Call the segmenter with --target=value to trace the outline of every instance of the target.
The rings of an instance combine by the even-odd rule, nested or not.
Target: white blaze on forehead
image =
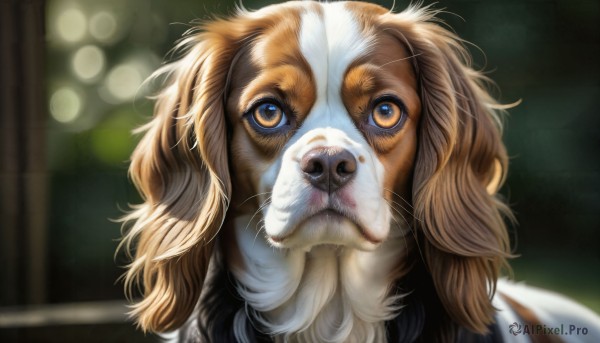
[[[324,204],[314,200],[316,194],[300,168],[300,162],[307,152],[320,147],[339,147],[351,153],[360,162],[352,181],[344,190],[346,206],[352,207],[356,223],[364,228],[370,238],[377,241],[385,240],[390,230],[391,212],[383,197],[383,187],[385,168],[347,111],[342,98],[341,90],[345,74],[352,63],[369,52],[374,38],[362,30],[359,21],[344,3],[319,4],[312,3],[301,15],[301,25],[299,35],[300,49],[310,67],[316,89],[317,97],[309,113],[282,150],[282,155],[261,178],[259,192],[266,194],[260,198],[265,204],[269,193],[271,201],[268,206],[263,207],[265,233],[271,237],[281,238],[290,236],[285,243],[297,247],[306,247],[322,243],[343,244],[364,249],[373,249],[374,245],[361,238],[353,224],[345,223],[343,228],[312,221],[308,228],[303,223],[306,216],[312,216],[311,211],[319,211]],[[337,206],[336,198],[327,206]]]
[[[346,8],[346,4],[342,3],[321,3],[322,13],[310,10],[302,14],[300,33],[300,49],[312,70],[317,89],[317,102],[323,101],[327,102],[339,99],[343,77],[350,64],[360,56],[367,52],[370,45],[367,39],[362,36],[360,27],[352,12]]]

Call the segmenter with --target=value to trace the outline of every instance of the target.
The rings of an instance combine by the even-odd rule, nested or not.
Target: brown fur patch
[[[378,5],[365,2],[351,1],[346,3],[345,7],[352,12],[354,16],[359,23],[364,33],[370,34],[375,31],[372,31],[377,28],[379,20],[379,16],[389,12],[385,8]]]
[[[261,176],[273,162],[276,157],[295,130],[307,116],[316,99],[315,85],[310,68],[300,52],[298,37],[300,26],[300,12],[295,9],[290,9],[273,15],[281,20],[273,20],[276,24],[262,31],[253,41],[253,45],[242,51],[236,63],[232,66],[227,101],[227,111],[231,129],[230,152],[236,157],[232,164],[232,171],[238,176],[237,180],[233,180],[236,191],[232,200],[233,208],[239,213],[253,213],[259,206],[257,197],[244,201],[257,193],[257,188]],[[264,135],[256,131],[242,115],[258,100],[265,97],[277,99],[284,107],[284,111],[291,126],[288,131],[281,134]]]
[[[402,209],[410,207],[410,182],[416,148],[416,132],[420,116],[421,108],[420,100],[417,93],[417,84],[409,54],[399,42],[388,35],[381,32],[372,38],[375,42],[370,53],[362,57],[350,67],[345,76],[341,92],[343,100],[350,114],[359,127],[363,128],[365,136],[377,153],[386,170],[384,184],[386,199],[395,201],[394,209],[406,216],[408,212]],[[406,120],[401,129],[391,135],[378,135],[365,128],[375,99],[384,95],[393,95],[400,99],[406,107]],[[378,31],[375,26],[371,28],[373,32]]]

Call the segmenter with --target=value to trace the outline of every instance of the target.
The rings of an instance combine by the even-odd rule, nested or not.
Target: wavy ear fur
[[[489,324],[493,322],[494,309],[490,300],[495,290],[496,281],[510,254],[510,245],[502,214],[511,216],[509,210],[493,193],[504,179],[507,168],[507,156],[501,137],[501,126],[497,111],[502,108],[490,96],[484,88],[485,77],[469,67],[470,58],[459,38],[439,25],[432,23],[435,13],[426,10],[413,8],[393,16],[388,28],[412,53],[419,82],[422,109],[413,186],[414,215],[417,220],[415,224],[424,238],[422,242],[425,260],[439,298],[450,318],[458,324],[478,333],[485,333]]]
[[[209,23],[182,41],[181,45],[185,50],[183,58],[160,69],[153,77],[167,76],[167,86],[157,97],[153,120],[140,130],[146,132],[131,157],[130,175],[145,201],[125,217],[124,221],[132,223],[121,244],[129,253],[135,247],[135,253],[124,277],[129,296],[134,284],[143,286],[143,299],[133,306],[132,314],[144,331],[162,332],[178,328],[189,318],[198,301],[214,245],[214,240],[224,220],[231,193],[231,185],[228,166],[226,117],[224,113],[224,94],[231,63],[241,44],[253,32],[251,26],[241,22],[248,19],[238,18],[229,21],[221,20]]]

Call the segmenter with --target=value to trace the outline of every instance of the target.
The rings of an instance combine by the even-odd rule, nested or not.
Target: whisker
[[[425,260],[423,252],[420,246],[419,240],[417,236],[416,230],[409,226],[409,230],[412,234],[414,240],[417,247],[418,252],[422,262],[425,264],[426,264],[426,260]]]
[[[253,220],[256,215],[263,209],[270,204],[269,201],[270,201],[272,197],[268,197],[254,213],[248,222],[244,230],[248,230],[250,224]]]
[[[410,211],[407,209],[401,204],[393,200],[390,200],[392,203],[396,205],[409,214],[414,218],[414,214],[413,216],[412,211]]]
[[[392,206],[392,203],[394,204],[401,208],[403,210],[413,218],[416,220],[421,222],[421,220],[419,218],[415,217],[412,211],[410,211],[401,204],[393,200],[389,200],[388,202],[388,200],[384,198],[384,199],[388,204],[391,207],[398,211],[399,211],[399,210]],[[390,201],[393,202],[391,203],[390,203]],[[397,213],[401,214],[399,212]],[[410,207],[410,204],[409,205]]]
[[[399,198],[403,201],[412,209],[414,209],[411,203],[406,200],[399,194],[388,188],[383,187],[385,188],[383,189],[391,193]]]
[[[397,216],[392,215],[392,219],[395,223],[397,227],[401,230],[402,229],[402,225],[398,220],[396,217]],[[406,223],[406,220],[405,221]]]
[[[410,224],[403,214],[397,208],[392,205],[394,204],[389,203],[389,201],[385,199],[384,199],[390,208],[400,216],[404,221],[409,229],[410,229]],[[394,216],[391,217],[394,218]]]
[[[420,255],[421,258],[424,262],[424,259],[417,239],[413,229],[406,219],[403,214],[398,211],[394,206],[385,200],[388,204],[392,210],[396,211],[397,214],[403,219],[407,226],[409,231],[413,234],[414,240]],[[409,252],[410,250],[407,238],[405,233],[403,233],[401,237],[402,241],[404,242],[405,248],[405,253],[407,258],[409,258]],[[392,220],[401,228],[402,226],[398,221],[396,217],[397,216],[392,216]]]
[[[272,193],[273,192],[265,192],[261,193],[258,193],[247,198],[242,202],[238,205],[240,206],[244,204],[251,199],[256,197],[259,196]]]
[[[408,229],[411,233],[413,237],[419,253],[419,255],[423,263],[425,263],[425,259],[421,248],[419,242],[416,232],[411,226],[406,219],[402,213],[401,214],[397,208],[396,208],[386,200],[385,201],[387,202],[391,209],[397,212],[402,218],[406,223],[408,227]],[[416,220],[420,221],[419,219],[413,216]]]
[[[387,188],[383,188],[387,191],[388,191],[397,197],[405,203],[411,209],[410,211],[405,207],[401,204],[397,202],[392,199],[391,201],[398,206],[416,220],[420,222],[423,220],[415,216],[412,210],[414,210],[413,205],[402,197],[402,196]]]
[[[390,61],[379,66],[380,68],[385,66],[389,64],[401,61],[414,58],[415,57],[417,57],[421,55],[421,53],[417,53],[419,54],[414,54],[410,56],[405,57]]]
[[[265,227],[264,223],[264,219],[261,219],[257,224],[257,226],[259,226],[253,241],[253,247],[256,243],[256,241],[261,231],[263,231]],[[261,224],[262,222],[262,226]]]
[[[391,202],[401,208],[406,213],[412,217],[414,219],[420,222],[422,222],[423,221],[419,218],[415,217],[412,211],[410,211],[404,207],[399,203],[395,201],[391,200],[390,200]]]

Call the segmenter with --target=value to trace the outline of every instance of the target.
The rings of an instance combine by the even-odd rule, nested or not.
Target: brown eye
[[[400,122],[403,117],[403,111],[398,105],[393,102],[389,101],[382,101],[377,103],[372,112],[369,118],[369,124],[374,125],[380,128],[385,129],[390,129],[396,126]]]
[[[286,123],[286,118],[285,114],[281,108],[277,105],[273,103],[267,102],[259,105],[254,109],[252,113],[252,117],[257,125],[265,129],[274,129],[280,127]]]

